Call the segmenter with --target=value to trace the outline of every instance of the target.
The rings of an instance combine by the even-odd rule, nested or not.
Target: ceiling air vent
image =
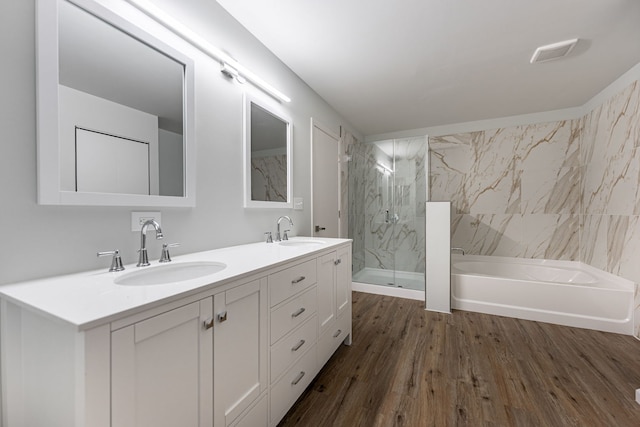
[[[537,48],[534,53],[529,63],[536,63],[545,62],[563,57],[568,55],[572,50],[577,43],[579,39],[573,39],[564,41],[543,46]]]

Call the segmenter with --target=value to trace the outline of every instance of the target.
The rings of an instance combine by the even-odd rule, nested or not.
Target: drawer
[[[321,366],[325,364],[344,340],[350,332],[351,326],[351,318],[350,313],[346,313],[346,315],[340,317],[337,322],[334,322],[318,340],[318,361]]]
[[[317,298],[316,287],[314,286],[298,296],[283,304],[272,312],[270,318],[271,331],[270,342],[271,346],[285,335],[299,326],[316,313],[317,309]]]
[[[291,267],[268,276],[268,280],[270,300],[270,307],[273,307],[281,302],[316,283],[316,260],[314,259]]]
[[[254,427],[267,426],[268,416],[268,399],[266,395],[260,399],[258,403],[253,406],[249,411],[241,416],[239,420],[232,424],[232,427]]]
[[[282,418],[301,394],[311,382],[317,372],[316,348],[314,346],[309,349],[297,363],[289,370],[283,376],[270,390],[270,403],[271,425],[277,424]]]
[[[281,340],[271,348],[271,363],[270,368],[271,382],[273,382],[285,371],[290,367],[312,346],[317,342],[317,317],[313,316],[305,322],[305,323]]]

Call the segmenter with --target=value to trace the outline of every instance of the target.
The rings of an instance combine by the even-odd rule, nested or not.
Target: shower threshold
[[[353,281],[362,283],[382,286],[399,288],[424,292],[425,280],[423,273],[390,270],[366,267],[353,275]],[[395,282],[394,279],[394,272],[395,274]]]

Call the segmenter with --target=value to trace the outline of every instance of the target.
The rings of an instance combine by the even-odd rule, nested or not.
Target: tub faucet
[[[156,239],[162,239],[163,235],[162,230],[159,224],[154,220],[150,219],[143,224],[141,228],[141,246],[139,250],[139,259],[136,267],[142,267],[151,265],[149,264],[146,246],[146,235],[147,229],[150,225],[155,229],[156,235]]]
[[[289,223],[290,226],[294,226],[293,222],[289,216],[281,216],[277,221],[277,230],[276,234],[275,241],[288,240],[287,232],[291,230],[288,230],[288,229],[284,231],[284,235],[281,239],[280,226],[281,222],[286,219]]]
[[[457,251],[461,252],[461,253],[464,257],[465,253],[465,252],[463,248],[457,247],[452,247],[451,249],[452,253],[453,251]]]

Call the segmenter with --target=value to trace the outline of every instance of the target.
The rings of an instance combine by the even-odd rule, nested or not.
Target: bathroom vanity
[[[298,238],[286,242],[250,244],[176,257],[172,263],[177,280],[160,284],[144,282],[160,276],[151,271],[147,279],[140,280],[138,270],[132,265],[122,272],[93,271],[0,287],[1,309],[3,405],[3,425],[18,426],[102,427],[153,426],[273,426],[277,424],[342,342],[351,344],[351,240]],[[180,265],[213,265],[221,265],[220,271],[180,281]],[[146,269],[166,268],[155,265]]]

